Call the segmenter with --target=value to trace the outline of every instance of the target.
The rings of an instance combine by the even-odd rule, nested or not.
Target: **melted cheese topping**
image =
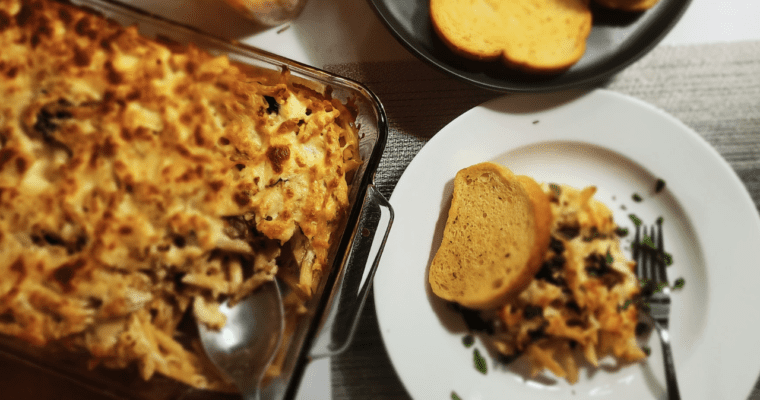
[[[216,327],[224,323],[217,309],[221,295],[238,299],[278,272],[299,300],[309,298],[327,262],[328,252],[348,206],[346,174],[359,166],[356,112],[336,99],[290,82],[288,72],[273,77],[236,66],[223,56],[214,57],[192,46],[181,50],[141,37],[134,27],[124,28],[71,6],[43,0],[0,0],[0,191],[0,317],[0,333],[15,335],[40,346],[54,340],[65,340],[89,349],[95,362],[122,368],[138,359],[145,379],[157,371],[200,387],[211,385],[198,361],[172,338],[179,320],[193,302],[197,317]],[[295,271],[284,267],[288,258],[298,265]]]

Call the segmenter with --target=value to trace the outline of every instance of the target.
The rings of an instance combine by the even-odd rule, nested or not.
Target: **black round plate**
[[[561,74],[549,76],[537,76],[508,69],[499,62],[480,62],[468,60],[456,55],[446,47],[433,30],[429,16],[429,0],[369,0],[376,12],[399,42],[421,59],[450,74],[478,86],[496,91],[533,92],[545,92],[592,84],[608,78],[638,59],[655,46],[675,24],[685,11],[691,0],[662,0],[652,8],[644,12],[634,13],[606,9],[592,4],[593,26],[587,41],[586,52],[579,62]]]

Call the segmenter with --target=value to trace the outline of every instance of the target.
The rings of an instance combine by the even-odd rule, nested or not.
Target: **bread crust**
[[[640,12],[645,11],[655,6],[660,0],[593,0],[598,4],[604,7],[626,11],[633,12]]]
[[[477,60],[488,61],[500,59],[505,65],[533,73],[557,73],[568,69],[582,57],[585,51],[587,38],[591,30],[591,15],[587,0],[513,0],[507,1],[485,0],[430,0],[430,16],[435,32],[452,51],[464,57]]]
[[[538,183],[533,178],[523,175],[516,177],[526,190],[534,210],[536,225],[536,238],[527,267],[530,272],[531,280],[541,267],[550,242],[551,234],[551,228],[553,220],[553,214],[549,198]],[[531,282],[529,280],[522,285],[526,286]]]
[[[518,292],[528,285],[535,274],[547,246],[551,213],[548,200],[537,184],[527,189],[510,170],[498,164],[487,162],[466,168],[458,172],[455,179],[453,197],[441,244],[431,264],[428,277],[432,290],[437,296],[473,309],[487,309],[500,305],[512,294]],[[532,202],[532,197],[536,199],[537,206]],[[536,209],[540,209],[540,215],[536,215]]]

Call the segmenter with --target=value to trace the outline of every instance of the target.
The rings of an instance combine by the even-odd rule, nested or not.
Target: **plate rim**
[[[573,93],[565,97],[560,96],[560,101],[549,105],[548,109],[559,107],[573,106],[573,102],[600,96],[626,102],[633,106],[643,108],[674,124],[681,135],[712,155],[711,161],[720,165],[721,175],[724,179],[728,174],[729,185],[741,194],[741,199],[734,199],[741,204],[742,212],[749,211],[753,215],[749,215],[745,226],[756,238],[760,237],[760,216],[749,193],[736,172],[714,147],[701,136],[681,121],[663,110],[651,104],[630,96],[604,89],[597,89],[587,92]],[[384,302],[382,295],[383,291],[382,284],[386,269],[383,265],[383,260],[389,259],[385,256],[381,261],[378,275],[380,279],[374,280],[382,285],[375,285],[374,296],[377,317],[383,343],[390,358],[393,366],[404,385],[408,390],[408,382],[404,381],[402,373],[394,362],[392,349],[390,349],[383,322],[385,318],[383,314]],[[485,102],[461,115],[442,128],[430,141],[445,140],[444,134],[440,136],[440,132],[451,130],[451,126],[478,109],[486,109],[498,112],[499,105],[508,97],[514,100],[514,96],[503,96]],[[745,378],[751,375],[752,381],[742,388],[729,388],[734,395],[741,395],[746,397],[751,391],[760,370],[760,360],[753,362],[749,373],[745,373]],[[399,183],[403,181],[408,170],[416,168],[415,161],[420,162],[420,153],[434,151],[432,146],[428,146],[428,142],[414,158],[400,178]],[[404,207],[398,204],[398,193],[395,189],[390,201],[396,211]],[[708,311],[714,320],[716,303],[712,301],[708,306]],[[718,367],[705,367],[712,370],[719,370],[725,357],[714,361]],[[705,266],[707,274],[711,274],[716,270],[714,265],[711,269],[706,259]],[[706,327],[704,337],[716,335]],[[760,293],[752,298],[760,306]],[[557,141],[568,140],[561,135],[551,140]],[[516,146],[508,148],[500,149],[506,152],[521,146]],[[712,278],[708,278],[707,286],[713,285]],[[617,151],[607,146],[601,145],[611,151]],[[392,248],[388,247],[386,253],[393,252]],[[691,217],[690,213],[686,212],[686,217]],[[594,141],[593,145],[600,145]],[[622,153],[626,156],[630,158],[630,155]],[[725,384],[720,387],[726,389]],[[704,238],[699,241],[704,243]],[[557,97],[554,93],[551,97]],[[760,272],[754,274],[760,276]],[[692,358],[690,364],[694,363]],[[535,141],[528,144],[535,144]],[[711,298],[715,293],[711,293]]]

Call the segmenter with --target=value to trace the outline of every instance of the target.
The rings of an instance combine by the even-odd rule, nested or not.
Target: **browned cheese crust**
[[[223,297],[240,298],[276,274],[292,289],[285,302],[290,314],[299,312],[316,287],[327,263],[328,253],[349,203],[346,175],[360,164],[355,110],[328,95],[290,83],[288,71],[270,76],[232,64],[226,56],[214,57],[194,47],[179,49],[141,37],[135,28],[125,28],[69,5],[39,0],[0,0],[0,247],[0,331],[40,346],[57,340],[91,352],[92,363],[121,368],[137,362],[144,379],[158,372],[200,387],[211,387],[215,378],[205,374],[196,354],[180,346],[175,336],[179,321],[193,303],[196,316],[213,327],[225,324],[217,306]]]

